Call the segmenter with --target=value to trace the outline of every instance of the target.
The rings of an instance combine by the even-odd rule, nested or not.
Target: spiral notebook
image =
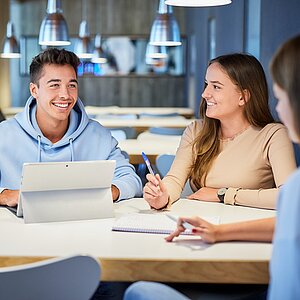
[[[165,234],[170,234],[175,230],[177,226],[176,222],[172,220],[165,214],[151,214],[129,213],[131,214],[126,214],[115,220],[112,229],[113,231],[134,232],[144,233]],[[200,216],[204,219],[211,223],[218,224],[219,222],[219,217],[209,216],[210,217]],[[192,234],[191,229],[187,229],[181,234],[190,235]]]

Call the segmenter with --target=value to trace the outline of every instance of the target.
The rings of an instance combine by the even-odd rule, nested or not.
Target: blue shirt
[[[280,192],[278,203],[278,209],[272,257],[270,267],[271,280],[268,298],[271,300],[293,300],[300,299],[300,167],[298,170],[292,174]]]

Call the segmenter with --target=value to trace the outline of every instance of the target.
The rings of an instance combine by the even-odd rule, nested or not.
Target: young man
[[[69,51],[52,48],[47,50],[33,58],[30,68],[30,90],[31,96],[27,101],[24,111],[18,114],[14,118],[0,123],[0,205],[15,206],[18,201],[19,189],[23,163],[28,162],[80,161],[87,160],[116,160],[116,167],[111,189],[114,201],[141,195],[142,189],[141,182],[134,169],[125,158],[117,146],[117,142],[111,135],[110,131],[102,126],[97,122],[88,118],[78,94],[77,68],[80,62],[77,56]]]

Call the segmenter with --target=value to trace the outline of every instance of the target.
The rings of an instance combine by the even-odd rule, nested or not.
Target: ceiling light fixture
[[[69,40],[68,29],[67,24],[64,18],[62,13],[61,2],[60,0],[48,0],[47,7],[47,14],[43,20],[40,28],[39,37],[39,44],[49,46],[64,46],[72,44]]]
[[[200,7],[217,6],[226,5],[231,3],[233,1],[229,0],[166,0],[165,3],[165,4],[174,6],[193,7]]]
[[[158,12],[152,26],[151,31],[149,43],[155,46],[177,46],[181,45],[180,34],[179,27],[175,18],[173,14],[173,10],[172,6],[165,5],[165,0],[159,0],[159,5]]]
[[[107,55],[103,49],[101,45],[101,35],[97,34],[95,38],[95,43],[93,55],[91,61],[93,63],[98,63],[103,64],[107,63]]]
[[[93,47],[91,43],[90,34],[87,21],[87,5],[86,0],[82,0],[82,20],[80,24],[79,31],[79,37],[76,42],[75,44],[74,51],[79,58],[84,59],[91,59],[93,55]]]
[[[2,48],[1,58],[20,58],[21,56],[19,47],[18,43],[14,34],[14,28],[13,23],[9,21],[7,24],[6,36],[4,40],[3,49]]]

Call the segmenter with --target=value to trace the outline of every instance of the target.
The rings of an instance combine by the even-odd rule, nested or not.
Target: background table
[[[114,128],[131,127],[136,129],[137,133],[143,132],[147,130],[151,127],[157,127],[180,128],[186,128],[194,119],[187,119],[180,117],[174,117],[170,118],[155,118],[133,119],[119,119],[113,118],[101,119],[94,119],[102,125],[109,128]]]
[[[158,140],[148,140],[130,139],[124,140],[119,142],[119,147],[128,153],[131,164],[137,164],[144,163],[141,153],[145,152],[151,163],[151,164],[155,164],[156,157],[161,154],[175,154],[180,142],[180,136],[173,138],[175,137],[169,138]]]
[[[54,223],[24,224],[22,219],[18,219],[5,208],[0,208],[0,267],[28,263],[52,257],[84,253],[97,257],[101,263],[103,271],[101,280],[108,281],[125,281],[148,280],[167,282],[199,282],[222,283],[268,283],[268,264],[271,254],[271,244],[265,243],[237,242],[220,243],[212,245],[204,244],[199,238],[191,236],[182,236],[172,243],[164,242],[164,235],[154,234],[111,232],[111,229],[114,219],[108,219]],[[179,215],[195,215],[220,216],[220,222],[224,223],[246,219],[254,219],[273,216],[275,212],[266,210],[241,207],[235,207],[217,203],[210,203],[188,200],[180,200],[172,206],[172,213]],[[143,199],[133,199],[114,204],[116,217],[128,212],[159,213],[151,210]]]

